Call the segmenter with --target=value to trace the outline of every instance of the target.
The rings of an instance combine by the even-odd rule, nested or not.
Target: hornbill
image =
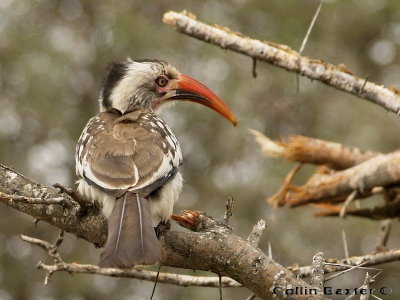
[[[143,60],[133,60],[129,58],[111,65],[99,97],[100,112],[89,120],[80,137],[76,149],[76,172],[78,176],[78,191],[89,202],[97,201],[102,208],[102,212],[108,220],[108,238],[100,257],[100,267],[109,267],[128,268],[138,265],[156,264],[161,259],[161,246],[157,238],[155,227],[159,224],[167,223],[172,213],[173,207],[179,196],[182,186],[182,177],[178,170],[182,162],[182,152],[175,136],[156,112],[165,103],[176,100],[191,101],[208,106],[236,125],[236,119],[224,102],[209,89],[194,79],[181,73],[173,66],[165,61],[149,59]]]

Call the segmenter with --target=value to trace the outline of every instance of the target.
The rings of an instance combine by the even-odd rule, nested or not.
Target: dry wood
[[[265,220],[261,219],[261,220],[257,222],[254,226],[247,239],[248,242],[255,246],[258,246],[262,235],[265,229],[266,225]],[[269,254],[268,256],[271,258],[271,257]]]
[[[200,214],[193,226],[193,230],[198,232],[176,231],[167,231],[161,238],[163,249],[162,265],[181,268],[211,271],[220,275],[232,278],[249,289],[262,299],[272,299],[273,295],[269,288],[276,286],[282,287],[293,286],[308,288],[313,288],[303,281],[298,279],[289,271],[270,258],[255,246],[233,234],[226,224]],[[56,204],[39,204],[11,201],[7,198],[0,197],[0,201],[8,206],[31,215],[35,218],[51,224],[65,231],[81,237],[97,245],[103,245],[106,239],[107,230],[106,222],[96,209],[88,209],[85,216],[78,215],[79,207],[66,208]],[[58,193],[55,189],[36,183],[22,175],[5,166],[0,165],[0,192],[11,195],[18,191],[18,196],[29,197],[40,197],[45,192],[49,198],[65,197],[68,201],[72,201],[67,195]],[[302,296],[297,299],[309,299],[309,296]],[[284,295],[278,295],[274,298],[282,299]]]
[[[290,135],[285,139],[278,141],[271,140],[260,132],[249,128],[249,132],[253,134],[264,155],[268,157],[281,158],[289,161],[293,161],[318,165],[327,165],[330,169],[341,170],[352,167],[380,154],[372,151],[365,151],[358,148],[346,146],[338,143],[297,135]]]
[[[322,252],[318,252],[313,258],[312,268],[311,277],[311,285],[318,289],[319,293],[322,293],[324,285],[324,268],[325,260],[324,253]]]
[[[400,183],[400,151],[389,153],[390,154],[376,156],[365,162],[348,169],[331,174],[314,174],[305,184],[294,191],[292,191],[288,200],[288,204],[292,206],[297,206],[310,203],[335,201],[339,197],[348,195],[356,190],[362,195],[365,191],[370,192],[374,187],[381,186],[385,186]]]
[[[291,184],[294,178],[303,165],[299,164],[292,168],[292,169],[286,176],[282,185],[278,192],[269,198],[268,197],[267,201],[275,206],[279,206],[277,207],[283,206],[287,203],[290,192],[295,191],[296,191],[297,187]]]
[[[47,275],[46,277],[47,281],[52,274],[58,272],[62,272],[92,274],[114,277],[132,278],[154,282],[158,276],[158,282],[174,285],[185,286],[219,287],[219,277],[194,276],[169,273],[159,273],[157,276],[157,272],[138,269],[129,269],[125,270],[121,269],[105,268],[100,268],[94,265],[73,263],[67,263],[62,260],[57,248],[53,245],[46,241],[22,235],[21,238],[25,241],[38,246],[46,250],[55,263],[54,265],[49,265],[39,261],[37,268],[46,271]],[[224,277],[222,280],[222,287],[240,287],[243,286],[231,279]]]
[[[398,218],[400,215],[400,200],[396,200],[398,201],[387,203],[381,206],[376,206],[372,208],[354,208],[346,210],[346,214],[354,216],[363,217],[376,220],[383,220],[389,218]],[[341,207],[336,205],[324,204],[322,205],[318,205],[326,210],[319,212],[315,213],[315,216],[321,217],[330,216],[335,216],[335,217],[340,215]]]
[[[311,79],[320,81],[330,86],[367,100],[379,105],[390,111],[398,114],[400,111],[400,92],[394,88],[389,88],[379,85],[357,76],[346,67],[342,65],[337,66],[327,63],[320,59],[314,59],[300,55],[299,53],[288,46],[249,38],[240,33],[234,32],[225,27],[217,26],[211,26],[196,20],[194,15],[186,12],[180,13],[171,11],[164,14],[163,21],[166,24],[172,26],[178,31],[200,40],[216,45],[224,49],[228,49],[277,66],[289,71],[294,72]]]
[[[316,213],[320,216],[344,216],[345,214],[372,217],[378,219],[395,217],[399,215],[397,200],[399,189],[396,185],[400,183],[400,167],[395,165],[400,157],[399,151],[385,155],[375,152],[361,150],[357,148],[353,148],[336,143],[297,135],[290,135],[286,141],[273,141],[258,131],[249,128],[250,133],[254,136],[264,155],[268,157],[280,158],[288,160],[319,165],[314,175],[302,186],[295,186],[291,183],[302,165],[297,166],[288,173],[280,190],[267,200],[277,206],[291,205],[296,206],[311,203],[319,203],[328,211]],[[373,210],[367,209],[357,210],[347,207],[355,199],[362,199],[378,193],[384,195],[388,206],[378,207]],[[325,202],[346,202],[341,208],[326,204]],[[347,170],[337,172],[333,170]]]
[[[388,219],[381,221],[379,228],[378,240],[376,249],[379,251],[387,250],[387,244],[391,230],[392,225],[392,221],[391,219]]]
[[[326,263],[324,267],[324,274],[329,273],[341,271],[348,269],[355,266],[362,266],[358,269],[371,269],[367,267],[369,267],[382,264],[391,262],[400,261],[400,249],[395,249],[386,251],[382,252],[374,252],[366,255],[360,256],[354,256],[349,258],[349,263],[347,263],[347,258],[341,259],[326,259]],[[300,267],[297,265],[293,265],[287,268],[293,271],[297,275],[304,277],[310,277],[312,274],[313,265]]]

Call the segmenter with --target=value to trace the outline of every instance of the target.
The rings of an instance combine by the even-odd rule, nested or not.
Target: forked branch
[[[308,289],[312,287],[303,281],[297,278],[289,271],[262,252],[258,247],[235,235],[230,227],[225,222],[216,220],[201,213],[187,212],[185,219],[195,232],[181,231],[166,231],[161,238],[163,249],[162,265],[181,268],[211,271],[221,276],[228,277],[248,288],[259,297],[263,299],[272,299],[273,295],[270,288],[276,286],[284,287],[291,286],[303,287]],[[16,201],[11,201],[6,197],[0,197],[0,202],[30,215],[37,219],[47,222],[67,232],[79,236],[96,245],[103,245],[106,239],[107,231],[106,221],[95,208],[89,208],[86,215],[79,214],[79,205],[74,205],[70,208],[57,204],[39,204]],[[73,203],[69,196],[60,193],[52,188],[36,183],[7,167],[0,165],[0,192],[9,195],[15,195],[16,191],[20,197],[39,197],[43,194],[50,198],[63,197]],[[74,264],[66,264],[60,260],[56,260],[54,266],[38,265],[47,272],[79,270],[90,273],[101,272],[110,272],[91,266],[85,265],[79,268]],[[53,245],[43,243],[45,249]],[[114,274],[109,276],[119,276],[116,272]],[[278,299],[284,296],[278,295]]]

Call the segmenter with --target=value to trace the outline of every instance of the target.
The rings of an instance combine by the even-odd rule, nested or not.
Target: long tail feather
[[[124,196],[116,200],[115,205],[108,222],[108,239],[102,252],[100,258],[100,267],[130,268],[136,265],[146,265],[153,264],[159,261],[161,257],[161,246],[156,236],[152,222],[149,203],[147,199],[142,197],[137,194],[127,193]]]
[[[140,236],[141,246],[142,256],[145,257],[144,245],[143,230],[142,210],[141,205],[140,198],[138,194],[136,194],[136,198],[138,209],[139,222],[140,228]]]
[[[117,255],[118,251],[119,242],[121,234],[124,217],[125,208],[126,202],[127,194],[125,194],[123,199],[122,210],[120,219],[119,223],[119,227],[117,236],[117,240],[115,246],[113,258],[115,259]]]

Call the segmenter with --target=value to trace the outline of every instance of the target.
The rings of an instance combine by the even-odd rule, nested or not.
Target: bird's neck
[[[155,112],[151,109],[136,107],[130,108],[122,112],[118,109],[113,107],[109,107],[104,110],[101,110],[101,112],[105,112],[117,115],[117,116],[121,116],[129,114],[135,112],[139,111],[142,112],[154,113]]]

